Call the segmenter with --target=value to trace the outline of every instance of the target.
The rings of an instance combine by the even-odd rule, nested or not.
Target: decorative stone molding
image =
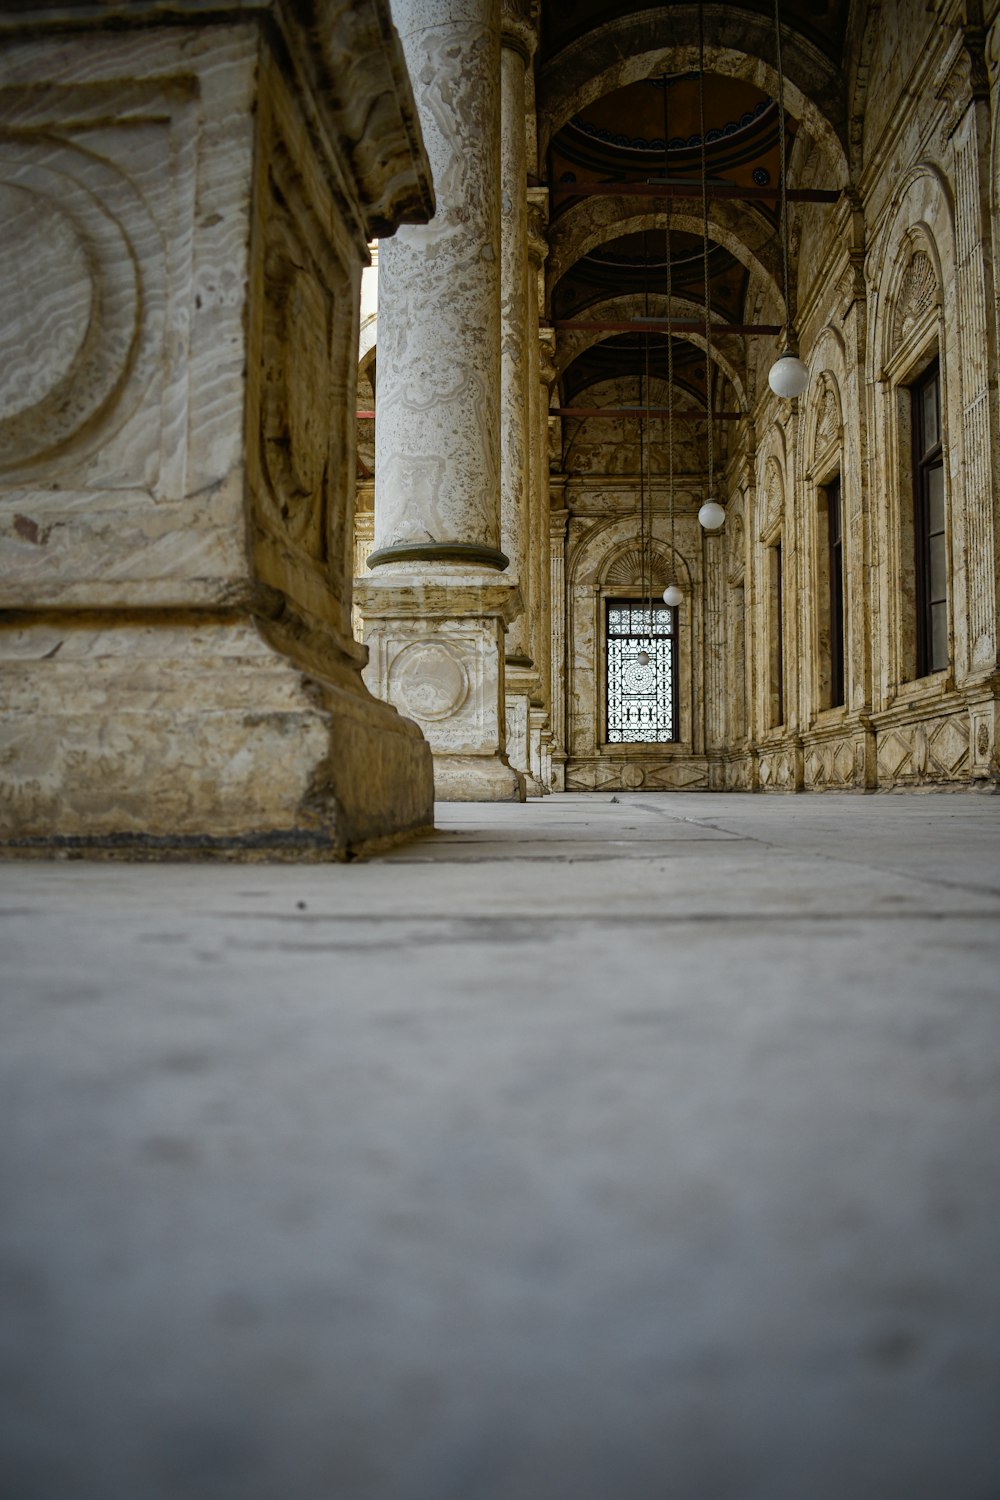
[[[974,26],[962,26],[943,59],[933,83],[934,94],[944,105],[947,113],[946,134],[951,135],[957,128],[970,104],[976,101],[987,101],[989,97],[989,75],[986,46],[986,34],[983,28]]]
[[[839,391],[836,380],[830,372],[824,371],[819,378],[815,409],[812,449],[812,465],[814,470],[820,469],[829,461],[842,440],[842,411]]]
[[[672,579],[672,567],[669,549],[654,545],[647,560],[641,547],[637,542],[615,553],[602,575],[602,582],[606,588],[639,590],[645,587],[647,581],[651,584],[655,603],[659,603],[659,596]]]
[[[745,570],[745,529],[742,511],[731,504],[727,513],[727,522],[725,532],[728,562],[727,573],[728,581],[735,585],[743,581]]]
[[[906,343],[914,329],[939,302],[939,287],[934,267],[928,254],[920,248],[913,248],[897,282],[891,332],[891,349],[893,353]]]
[[[770,543],[781,526],[784,506],[784,482],[780,465],[777,459],[772,454],[766,461],[763,482],[759,489],[758,506],[759,510],[758,529],[759,539],[766,544]]]
[[[877,760],[879,785],[884,787],[912,782],[942,782],[967,779],[971,749],[969,719],[965,712],[884,726],[879,730],[877,741]]]

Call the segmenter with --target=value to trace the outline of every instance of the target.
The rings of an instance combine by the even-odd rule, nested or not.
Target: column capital
[[[501,45],[519,53],[527,65],[531,60],[538,45],[537,14],[536,0],[501,0]]]
[[[528,252],[529,261],[535,269],[539,269],[550,252],[546,233],[549,211],[548,188],[527,188]]]
[[[541,326],[539,330],[539,376],[542,386],[547,390],[551,387],[556,378],[557,372],[555,364],[556,336],[555,330],[551,327]]]

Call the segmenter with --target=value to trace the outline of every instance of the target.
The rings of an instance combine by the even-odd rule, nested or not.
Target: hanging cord
[[[775,32],[778,85],[780,162],[780,226],[782,243],[784,292],[786,320],[785,327],[785,346],[790,349],[792,321],[790,299],[789,243],[786,162],[786,135],[784,89],[781,42],[780,0],[775,0]]]
[[[673,320],[673,290],[671,237],[672,198],[668,195],[665,201],[665,235],[667,310],[668,324],[667,377],[667,427],[669,522],[670,539],[669,582],[676,584],[674,515],[673,391],[674,369],[674,352],[672,328]],[[665,176],[669,176],[669,89],[667,79],[664,74],[664,118]]]
[[[698,14],[699,28],[699,109],[700,117],[703,226],[703,266],[705,305],[706,373],[706,405],[708,460],[708,499],[714,498],[714,440],[711,383],[711,321],[709,267],[708,191],[707,180],[705,108],[705,61],[704,6],[703,0],[699,0]]]
[[[643,599],[647,612],[648,633],[652,635],[652,586],[651,571],[652,504],[651,481],[650,443],[648,433],[645,445],[647,480],[647,500],[646,511],[641,520],[641,575],[643,587]],[[650,336],[648,330],[649,308],[649,285],[648,236],[644,230],[644,310],[647,322],[647,328],[644,334],[644,361],[646,396],[645,406],[650,405]],[[644,430],[648,413],[644,411],[640,431]],[[642,466],[642,446],[640,446],[640,466]]]

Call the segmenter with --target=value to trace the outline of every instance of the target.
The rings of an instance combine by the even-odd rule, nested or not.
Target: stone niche
[[[0,310],[0,838],[5,851],[334,859],[432,823],[431,752],[415,725],[369,694],[360,677],[367,656],[350,631],[359,286],[369,239],[433,214],[429,170],[388,0],[139,4],[5,6],[0,23],[0,209],[4,225]]]

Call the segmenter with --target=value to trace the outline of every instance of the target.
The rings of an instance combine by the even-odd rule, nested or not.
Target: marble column
[[[381,248],[376,443],[375,548],[357,594],[370,655],[366,680],[375,692],[418,722],[432,746],[437,797],[447,800],[523,799],[525,782],[506,758],[504,635],[521,610],[520,594],[500,545],[500,0],[396,0],[392,13],[403,45],[435,186],[437,210],[429,224],[407,230]]]
[[[510,574],[520,585],[524,610],[508,631],[506,646],[506,712],[511,762],[525,774],[528,795],[541,795],[542,787],[537,774],[537,756],[532,756],[530,709],[537,694],[537,665],[532,637],[535,589],[530,478],[531,416],[531,364],[529,275],[527,241],[526,73],[537,39],[530,20],[530,0],[501,0],[501,129],[500,134],[501,268],[500,461],[501,544],[510,561]]]

